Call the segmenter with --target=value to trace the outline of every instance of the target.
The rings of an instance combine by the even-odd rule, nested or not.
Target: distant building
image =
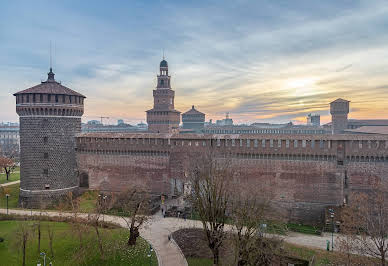
[[[244,125],[222,126],[215,126],[217,125],[209,126],[204,128],[203,133],[208,134],[290,134],[297,135],[302,134],[306,135],[327,134],[331,132],[321,127],[320,127],[293,125],[281,127],[275,127],[270,125],[269,123],[268,127],[260,127]],[[279,124],[274,124],[277,126]]]
[[[147,131],[148,129],[148,127],[146,123],[140,122],[142,123],[137,124],[137,129],[138,127],[139,131]]]
[[[330,103],[330,112],[332,116],[333,121],[322,126],[326,129],[330,129],[333,134],[348,133],[353,133],[348,129],[358,129],[362,127],[365,132],[369,132],[371,130],[376,131],[377,127],[388,127],[388,119],[348,119],[349,107],[349,101],[342,99],[338,99]],[[352,132],[357,132],[361,133],[363,132],[357,130]],[[380,132],[384,129],[378,129],[377,131]]]
[[[216,123],[217,126],[231,126],[233,125],[233,121],[230,117],[229,119],[229,113],[226,113],[226,118],[221,120],[217,120]]]
[[[86,123],[89,125],[102,125],[102,123],[98,120],[91,120]]]
[[[289,127],[293,126],[293,124],[292,122],[288,122],[288,123],[279,124],[267,123],[254,123],[250,125],[256,128],[262,128],[267,129],[271,128],[273,129]]]
[[[344,133],[349,134],[367,134],[388,135],[388,126],[361,126],[361,127],[354,129],[346,129],[344,132]]]
[[[204,127],[205,118],[205,114],[195,109],[194,105],[191,107],[193,108],[188,111],[182,114],[183,129],[190,129],[196,132],[200,132]]]
[[[307,119],[307,125],[312,126],[320,126],[320,115],[318,114],[310,114],[312,113],[308,114]]]
[[[124,124],[124,120],[120,119],[118,120],[117,121],[117,125],[121,125]]]
[[[138,127],[123,123],[118,125],[104,125],[100,123],[98,124],[91,124],[87,123],[89,124],[83,124],[82,127],[82,132],[86,133],[97,132],[105,133],[114,132],[120,133],[120,132],[124,133],[125,132],[131,132],[144,131],[143,129],[139,129]]]
[[[7,154],[14,153],[18,154],[20,149],[19,128],[19,124],[17,123],[1,123],[0,126],[0,154],[2,153]]]
[[[331,130],[332,128],[332,133],[335,134],[341,133],[346,129],[348,128],[348,121],[349,105],[349,101],[340,98],[330,103],[330,112],[332,116],[332,125]]]

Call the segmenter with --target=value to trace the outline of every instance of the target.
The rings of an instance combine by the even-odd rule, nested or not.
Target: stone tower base
[[[55,206],[62,202],[69,201],[70,194],[74,198],[79,196],[79,190],[78,186],[73,188],[65,189],[54,191],[47,190],[33,191],[20,190],[18,206],[22,208],[45,209],[49,207]]]

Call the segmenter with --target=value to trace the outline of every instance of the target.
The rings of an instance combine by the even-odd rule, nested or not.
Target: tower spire
[[[52,43],[50,39],[50,73],[52,70]]]
[[[52,43],[50,39],[50,70],[48,74],[48,77],[47,82],[55,82],[55,78],[54,77],[55,75],[52,70]]]

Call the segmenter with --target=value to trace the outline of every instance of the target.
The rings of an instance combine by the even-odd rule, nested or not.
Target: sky
[[[145,111],[153,107],[152,91],[156,86],[156,80],[163,51],[168,62],[172,86],[175,91],[175,108],[183,113],[193,106],[206,114],[206,120],[224,118],[227,111],[236,123],[268,122],[279,123],[288,122],[305,123],[307,113],[319,113],[323,122],[330,122],[329,103],[337,98],[343,98],[351,101],[350,118],[362,119],[388,119],[388,1],[338,0],[334,1],[290,0],[245,1],[241,0],[203,1],[39,1],[0,1],[0,121],[18,121],[13,93],[33,86],[46,79],[50,64],[50,41],[52,45],[53,68],[57,80],[66,86],[86,95],[84,121],[95,119],[101,116],[110,117],[104,122],[115,123],[119,118],[131,124],[146,121]]]

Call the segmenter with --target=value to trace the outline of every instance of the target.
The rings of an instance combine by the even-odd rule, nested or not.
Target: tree
[[[387,265],[388,243],[388,187],[386,182],[377,181],[372,185],[372,189],[366,193],[360,193],[352,195],[350,202],[350,204],[343,209],[341,217],[343,221],[341,226],[341,230],[345,236],[341,238],[342,244],[349,252],[347,253],[351,254],[355,251],[360,254],[364,254],[376,258],[380,260],[382,266]],[[351,255],[348,256],[349,260]]]
[[[269,219],[275,218],[275,214],[270,209],[270,201],[272,197],[271,191],[263,188],[259,189],[251,184],[235,184],[233,191],[233,196],[231,200],[231,221],[233,228],[233,233],[232,237],[235,245],[235,264],[239,266],[248,265],[270,265],[275,256],[275,253],[280,249],[282,242],[280,239],[274,236],[265,238],[266,224]]]
[[[25,266],[26,264],[26,253],[28,240],[30,239],[31,233],[31,229],[27,222],[21,222],[16,233],[16,243],[17,245],[20,249],[22,253],[22,265]]]
[[[101,258],[104,259],[105,255],[102,238],[100,230],[99,230],[102,225],[100,222],[100,219],[106,209],[106,196],[100,197],[103,195],[99,195],[99,197],[97,201],[96,200],[96,205],[93,213],[89,213],[88,218],[89,216],[89,222],[93,227],[96,233],[98,243],[99,251],[100,249]]]
[[[193,160],[193,165],[190,167],[189,174],[191,180],[192,192],[191,199],[193,206],[198,213],[206,234],[208,245],[212,252],[213,256],[213,265],[220,265],[220,248],[226,235],[224,228],[228,217],[227,212],[231,194],[231,183],[234,173],[229,161],[226,159],[218,159],[212,151],[204,153],[195,160]]]
[[[3,156],[0,156],[0,168],[4,169],[6,176],[6,180],[8,181],[11,173],[15,166],[15,162],[11,158]]]
[[[131,188],[122,193],[118,195],[114,202],[113,207],[125,222],[129,230],[128,246],[132,246],[136,245],[136,241],[139,235],[139,231],[140,229],[148,219],[148,215],[150,214],[150,194],[145,189],[140,186],[135,187]]]
[[[40,209],[39,213],[39,217],[35,222],[33,225],[33,228],[36,229],[38,236],[37,234],[38,243],[38,247],[37,251],[39,255],[41,250],[40,248],[41,246],[42,225],[41,227],[42,213],[42,209],[45,209],[46,207],[46,202],[44,201],[42,196],[40,196],[39,199],[39,209]]]
[[[72,214],[71,219],[71,221],[72,231],[76,233],[79,240],[80,249],[84,248],[83,247],[83,237],[85,233],[86,230],[87,232],[87,226],[81,221],[79,216],[80,202],[79,198],[74,198],[72,192],[68,192],[66,195],[65,202],[60,204],[58,207],[61,215],[64,209],[69,209],[69,207]]]
[[[54,230],[53,225],[52,227],[50,223],[47,223],[47,227],[46,225],[49,241],[49,246],[51,255],[51,259],[54,259],[53,245],[54,237]]]

